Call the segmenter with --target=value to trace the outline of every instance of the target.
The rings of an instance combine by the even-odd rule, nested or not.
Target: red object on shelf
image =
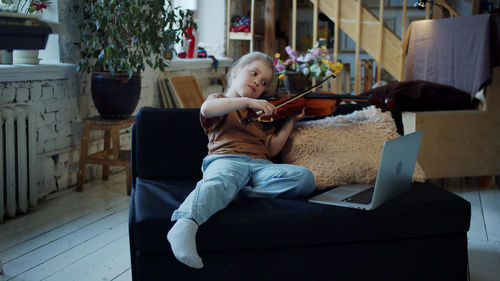
[[[187,58],[193,58],[194,51],[195,47],[195,38],[193,34],[193,26],[192,28],[191,26],[186,28],[187,35],[188,35],[186,39],[189,40],[190,40],[189,46],[187,54]]]
[[[235,27],[231,27],[230,31],[233,32],[248,32],[246,33],[250,32],[250,26],[248,25],[241,25],[243,26]]]

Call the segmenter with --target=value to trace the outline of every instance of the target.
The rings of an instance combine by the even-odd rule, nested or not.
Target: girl
[[[264,128],[260,122],[245,123],[238,120],[247,115],[247,108],[257,111],[261,111],[268,116],[276,113],[276,108],[269,102],[259,98],[267,90],[274,90],[276,83],[273,62],[270,57],[260,52],[252,52],[242,57],[234,63],[232,68],[227,75],[228,86],[225,94],[211,94],[202,105],[200,111],[201,123],[209,139],[208,147],[209,151],[202,164],[203,178],[176,211],[172,214],[172,220],[176,222],[167,235],[174,255],[181,262],[193,268],[203,268],[203,263],[197,252],[195,238],[198,226],[207,221],[209,217],[227,206],[236,196],[250,198],[278,197],[291,199],[308,196],[315,188],[313,175],[307,168],[286,164],[275,164],[270,161],[284,146],[293,128],[296,121],[304,117],[304,112],[296,116],[289,117],[277,131],[273,128]]]

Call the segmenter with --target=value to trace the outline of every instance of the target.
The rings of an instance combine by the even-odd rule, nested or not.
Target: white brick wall
[[[0,104],[21,103],[28,103],[34,105],[37,118],[38,184],[40,197],[64,189],[71,188],[75,185],[80,151],[82,125],[81,120],[84,118],[97,115],[90,93],[90,76],[86,74],[76,73],[68,79],[9,82],[0,82]],[[145,106],[160,107],[160,99],[157,80],[161,73],[147,68],[142,75],[141,97],[137,109]],[[178,69],[167,73],[171,76],[194,75],[202,89],[210,87],[210,80],[214,80],[224,74],[225,68],[221,66],[217,72],[212,69]],[[93,153],[103,148],[103,132],[97,131],[92,131],[89,153]],[[102,177],[102,166],[88,165],[86,171],[86,182]],[[121,139],[122,149],[130,149],[130,129],[122,130]],[[111,173],[122,169],[121,167],[111,167]]]

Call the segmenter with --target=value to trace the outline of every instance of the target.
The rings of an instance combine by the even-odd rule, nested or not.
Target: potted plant
[[[295,50],[288,45],[285,49],[289,57],[289,58],[283,61],[279,53],[275,53],[274,65],[280,81],[284,81],[285,87],[289,92],[298,91],[302,90],[307,87],[310,77],[325,77],[330,75],[339,73],[342,69],[342,65],[339,61],[335,64],[330,56],[327,48],[323,46],[319,47],[317,43],[313,48],[308,50],[305,55],[301,55]]]
[[[77,0],[75,8],[81,18],[78,27],[81,39],[80,43],[81,57],[77,70],[88,73],[92,72],[91,81],[91,92],[94,103],[100,115],[105,118],[127,118],[133,113],[140,97],[141,80],[140,73],[145,70],[146,64],[152,68],[164,71],[167,66],[167,61],[164,57],[173,50],[174,44],[180,42],[187,26],[196,26],[191,17],[184,11],[174,7],[170,0]]]

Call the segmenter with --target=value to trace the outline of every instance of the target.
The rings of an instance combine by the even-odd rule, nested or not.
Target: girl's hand
[[[248,108],[249,108],[257,112],[262,111],[264,116],[270,116],[274,114],[277,114],[277,111],[274,105],[269,102],[265,100],[259,99],[248,98]]]
[[[289,120],[295,122],[300,120],[304,118],[305,116],[305,106],[302,110],[302,112],[300,114],[291,116],[290,115]]]

